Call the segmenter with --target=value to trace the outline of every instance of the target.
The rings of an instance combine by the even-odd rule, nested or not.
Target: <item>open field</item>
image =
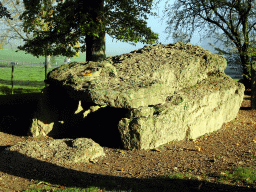
[[[45,69],[44,67],[36,66],[20,65],[16,65],[14,68],[13,79],[14,90],[14,94],[19,93],[20,93],[22,89],[22,93],[40,92],[41,88],[42,90],[44,86],[45,73]],[[0,91],[3,94],[9,94],[11,93],[7,91],[11,88],[11,74],[12,68],[8,65],[0,63],[0,84],[2,87]],[[53,68],[49,69],[48,68],[48,72],[52,70]]]
[[[45,57],[41,56],[38,58],[30,54],[26,54],[26,52],[25,51],[21,51],[15,52],[15,50],[5,49],[4,50],[0,50],[0,63],[1,61],[2,60],[15,61],[19,63],[25,62],[24,63],[42,64],[45,62]],[[82,62],[85,61],[85,53],[81,53],[80,51],[78,58],[70,58],[72,63],[72,61]],[[65,56],[59,55],[61,56],[56,56],[55,59],[56,60],[54,64],[58,63],[58,65],[62,65],[64,62]]]
[[[30,54],[26,54],[26,52],[25,51],[21,51],[15,52],[16,49],[13,50],[9,49],[0,50],[0,63],[3,60],[10,61],[8,62],[14,61],[18,62],[20,64],[24,63],[33,64],[43,64],[44,61],[45,63],[45,57],[41,56],[40,55],[38,59],[37,57]],[[71,60],[71,62],[85,62],[86,60],[86,53],[84,52],[79,52],[79,57],[77,58],[72,57]],[[54,61],[52,65],[55,66],[57,61],[57,65],[61,65],[65,63],[64,62],[65,56],[59,55],[60,56],[55,56],[55,63]],[[106,56],[112,56],[116,54],[110,54],[106,53]]]

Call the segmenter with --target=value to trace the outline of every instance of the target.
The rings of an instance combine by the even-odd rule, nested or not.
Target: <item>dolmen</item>
[[[65,135],[65,137],[82,137],[89,138],[98,143],[104,138],[107,143],[121,142],[123,149],[152,149],[175,140],[194,139],[203,135],[220,129],[223,124],[236,118],[243,99],[245,88],[243,84],[236,82],[223,72],[228,63],[224,57],[212,53],[199,46],[179,42],[167,45],[159,44],[148,46],[125,54],[109,57],[99,62],[74,62],[66,64],[54,69],[48,73],[46,81],[48,86],[44,88],[37,109],[34,114],[28,134],[34,136],[42,135],[51,137]]]

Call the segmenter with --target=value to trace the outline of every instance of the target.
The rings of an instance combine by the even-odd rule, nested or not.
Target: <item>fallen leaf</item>
[[[60,186],[60,187],[62,190],[66,188],[65,186]]]
[[[151,149],[151,151],[153,151],[162,152],[160,150],[156,149]]]
[[[89,70],[85,72],[81,75],[86,76],[90,76],[92,71],[93,70]]]
[[[194,146],[198,148],[197,150],[200,151],[203,149],[199,146]]]

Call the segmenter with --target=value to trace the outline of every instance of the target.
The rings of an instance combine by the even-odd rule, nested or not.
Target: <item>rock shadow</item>
[[[65,121],[64,117],[68,117],[65,114],[63,118],[60,116],[59,120],[63,120],[65,122],[61,126],[54,126],[52,131],[55,132],[55,136],[48,135],[56,139],[69,138],[73,139],[78,138],[90,138],[100,145],[105,147],[114,148],[124,148],[118,128],[118,124],[121,119],[125,117],[129,110],[127,109],[108,107],[101,108],[96,111],[91,113],[87,115],[87,117],[83,118],[83,113],[88,110],[92,103],[87,103],[83,105],[84,110],[77,114],[71,114],[74,112],[70,110],[70,118]],[[14,135],[19,136],[28,136],[29,127],[31,126],[34,113],[37,109],[40,94],[26,94],[16,95],[0,96],[1,101],[0,106],[1,106],[0,115],[0,131],[5,133]]]
[[[205,181],[201,181],[193,179],[188,180],[184,179],[168,179],[158,176],[147,178],[127,177],[106,175],[79,171],[70,168],[66,168],[61,166],[29,157],[22,154],[16,151],[6,151],[1,152],[0,165],[0,171],[7,174],[30,180],[46,182],[52,185],[65,186],[63,187],[81,188],[85,189],[89,187],[96,187],[110,191],[127,191],[152,192],[173,191],[182,192],[199,191],[203,192],[214,191],[226,191],[247,192],[251,192],[255,191],[255,188],[251,188],[231,185],[229,184],[214,183]],[[41,184],[41,185],[38,184],[32,188],[44,187],[45,185]],[[15,185],[11,187],[13,191],[19,191]],[[9,191],[10,189],[3,186],[2,189]],[[23,186],[22,190],[26,190],[28,186]]]
[[[34,111],[36,110],[38,101],[41,93],[26,93],[26,94],[4,95],[0,95],[0,131],[18,136],[27,136],[27,130],[30,125],[31,125]]]
[[[125,117],[129,110],[127,109],[108,107],[101,108],[96,111],[89,114],[84,118],[82,116],[83,112],[88,109],[83,110],[78,114],[74,115],[68,120],[64,122],[61,128],[58,128],[60,134],[51,137],[55,139],[72,138],[70,139],[81,138],[90,138],[101,146],[112,148],[119,148],[124,149],[124,148],[118,128],[118,124],[121,119]],[[54,127],[53,130],[54,132]]]

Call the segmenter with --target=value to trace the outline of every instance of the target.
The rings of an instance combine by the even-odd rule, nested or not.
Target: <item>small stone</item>
[[[96,143],[92,140],[87,138],[79,138],[75,139],[60,139],[44,141],[28,141],[22,142],[5,149],[3,152],[19,151],[18,152],[29,157],[41,160],[51,159],[50,162],[58,164],[74,163],[81,162],[98,162],[95,158],[105,156],[103,149],[100,145]],[[40,158],[43,157],[43,159]]]
[[[243,165],[244,163],[241,161],[238,162],[239,165]]]

